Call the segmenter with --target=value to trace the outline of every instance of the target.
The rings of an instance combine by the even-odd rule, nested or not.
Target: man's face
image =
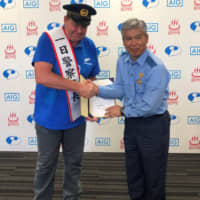
[[[75,23],[71,18],[67,18],[65,15],[64,21],[65,27],[65,31],[73,47],[75,47],[80,41],[81,40],[85,37],[87,30],[87,25],[86,27],[80,26],[82,25]]]
[[[137,60],[136,59],[142,55],[146,48],[146,46],[148,42],[148,35],[144,34],[139,28],[137,29],[132,29],[124,31],[123,38],[123,43],[127,51],[130,55],[133,61]]]

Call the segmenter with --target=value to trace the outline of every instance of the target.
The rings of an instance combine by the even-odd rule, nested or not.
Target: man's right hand
[[[97,95],[98,93],[98,87],[90,80],[85,80],[84,82],[80,83],[80,87],[79,92],[80,96],[82,96],[86,98],[89,98]]]

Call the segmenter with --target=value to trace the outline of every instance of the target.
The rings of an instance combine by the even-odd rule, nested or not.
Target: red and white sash
[[[77,81],[81,80],[80,79],[80,75],[78,65],[71,44],[66,35],[64,30],[65,29],[60,27],[55,29],[51,31],[46,32],[51,42],[54,49],[60,72],[62,77],[72,80]],[[66,93],[70,117],[72,122],[77,119],[80,115],[80,97],[77,93],[70,91],[65,91]]]

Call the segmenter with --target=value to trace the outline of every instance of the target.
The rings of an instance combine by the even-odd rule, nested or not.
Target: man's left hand
[[[108,118],[118,117],[121,116],[120,108],[122,108],[118,105],[114,105],[116,106],[112,106],[106,109],[105,117]]]

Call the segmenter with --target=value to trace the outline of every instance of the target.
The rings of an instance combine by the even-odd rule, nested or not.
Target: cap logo
[[[81,9],[80,12],[80,16],[85,17],[89,16],[88,15],[88,10],[86,9]]]

